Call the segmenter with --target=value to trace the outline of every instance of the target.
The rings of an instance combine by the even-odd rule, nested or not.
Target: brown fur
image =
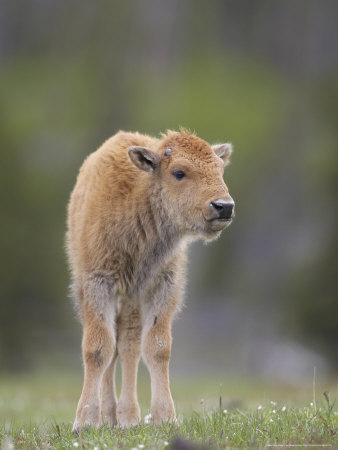
[[[82,349],[85,373],[83,391],[77,408],[74,431],[86,425],[100,426],[101,422],[129,426],[139,424],[140,414],[136,392],[137,368],[141,354],[150,372],[152,393],[151,411],[154,424],[175,420],[175,411],[170,391],[168,369],[171,347],[171,321],[182,300],[185,276],[186,249],[189,239],[200,237],[210,240],[216,238],[229,222],[216,220],[210,202],[218,199],[233,202],[222,177],[231,152],[230,144],[211,145],[182,129],[180,132],[168,132],[158,139],[136,133],[120,132],[108,140],[95,152],[88,156],[81,168],[68,207],[67,249],[73,280],[72,291],[83,325]],[[121,359],[122,383],[120,398],[116,400],[114,376],[116,357]],[[181,180],[176,179],[172,172],[183,170],[187,176]]]

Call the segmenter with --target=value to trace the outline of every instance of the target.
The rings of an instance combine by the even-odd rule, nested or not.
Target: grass
[[[338,411],[328,392],[314,400],[311,385],[306,385],[298,389],[269,383],[249,382],[243,379],[233,380],[223,380],[222,387],[216,379],[176,381],[173,385],[173,395],[176,401],[178,420],[176,424],[155,427],[150,423],[144,423],[138,427],[126,430],[118,427],[112,430],[106,426],[98,430],[89,428],[76,437],[71,431],[71,425],[81,385],[81,378],[77,375],[55,374],[39,374],[27,376],[0,376],[0,445],[2,449],[19,448],[25,449],[46,448],[62,449],[67,448],[99,449],[112,448],[167,448],[183,445],[176,442],[177,437],[208,447],[219,448],[257,447],[294,445],[303,446],[338,446]],[[149,380],[141,375],[139,394],[143,417],[149,413]],[[316,386],[318,392],[329,386],[333,393],[334,385]],[[231,392],[231,398],[224,397],[224,392]]]

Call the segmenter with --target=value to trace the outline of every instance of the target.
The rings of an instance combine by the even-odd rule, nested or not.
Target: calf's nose
[[[234,202],[225,201],[226,200],[221,200],[211,201],[210,205],[214,212],[217,213],[217,218],[222,219],[231,219],[233,212],[234,206]]]

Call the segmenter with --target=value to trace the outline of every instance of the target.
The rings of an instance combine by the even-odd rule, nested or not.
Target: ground
[[[172,446],[177,437],[215,448],[298,445],[303,447],[330,446],[338,445],[338,418],[337,405],[333,403],[338,394],[336,381],[316,383],[314,396],[312,383],[305,383],[301,386],[286,386],[264,380],[256,381],[242,378],[228,379],[217,377],[186,379],[172,379],[172,390],[176,405],[178,417],[177,424],[155,428],[149,420],[149,380],[142,370],[138,391],[144,423],[138,427],[127,430],[116,428],[112,431],[107,427],[97,430],[89,429],[76,436],[70,431],[81,386],[81,374],[53,373],[38,373],[27,375],[0,375],[0,447],[5,449],[16,448],[84,448],[88,449],[121,448],[163,448]]]

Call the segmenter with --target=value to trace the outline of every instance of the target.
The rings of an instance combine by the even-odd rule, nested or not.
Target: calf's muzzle
[[[230,220],[233,218],[234,212],[234,202],[227,199],[219,199],[214,201],[210,202],[209,207],[209,220]]]

